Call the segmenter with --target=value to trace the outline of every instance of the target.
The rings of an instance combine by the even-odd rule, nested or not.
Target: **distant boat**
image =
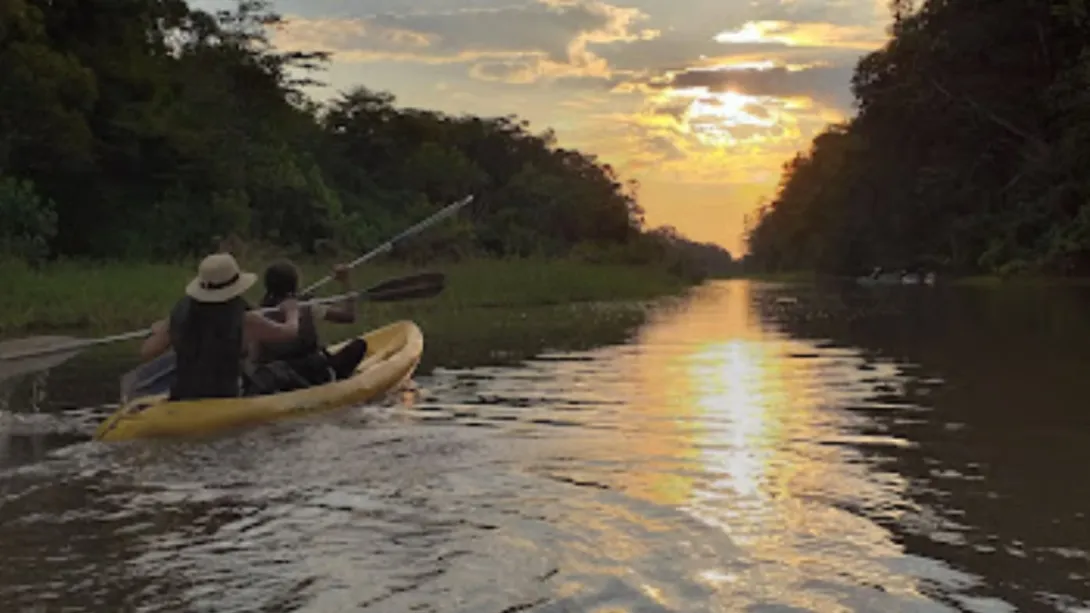
[[[934,272],[929,272],[924,275],[917,273],[909,273],[906,269],[899,272],[884,272],[881,267],[875,267],[869,275],[856,278],[857,284],[869,286],[880,285],[918,285],[923,284],[930,285],[934,285],[936,280],[936,276]]]
[[[884,272],[880,266],[873,269],[870,275],[859,277],[856,280],[858,284],[865,285],[897,285],[901,284],[902,273],[892,273]]]

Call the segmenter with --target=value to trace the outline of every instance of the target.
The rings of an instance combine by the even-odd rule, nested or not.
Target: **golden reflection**
[[[722,284],[695,296],[682,313],[664,315],[644,328],[635,345],[648,348],[633,354],[627,367],[635,383],[627,400],[630,424],[641,431],[629,439],[646,470],[632,470],[622,477],[627,488],[659,504],[687,507],[707,498],[721,498],[727,491],[731,497],[761,498],[781,431],[779,421],[793,386],[805,385],[805,381],[785,375],[782,342],[768,336],[752,318],[748,284]]]
[[[728,486],[740,495],[751,496],[759,494],[759,484],[764,472],[763,462],[767,460],[768,452],[764,445],[769,427],[767,420],[769,407],[774,395],[765,384],[769,364],[767,347],[752,341],[732,340],[707,345],[690,357],[689,375],[693,390],[692,406],[704,414],[706,423],[720,423],[722,427],[705,427],[703,436],[716,438],[715,448],[704,452],[708,459],[721,466],[721,471],[728,477],[719,483]]]
[[[825,380],[818,361],[793,359],[791,353],[813,351],[807,344],[790,340],[765,327],[753,307],[753,286],[744,282],[726,282],[703,287],[681,311],[662,315],[644,327],[627,359],[619,361],[632,384],[622,387],[625,403],[624,454],[633,458],[631,469],[619,476],[626,491],[660,504],[675,506],[742,541],[761,540],[767,548],[776,549],[781,528],[809,532],[806,506],[799,499],[848,492],[864,483],[865,469],[846,461],[844,447],[820,443],[844,438],[841,422],[852,416],[828,407],[843,402]]]
[[[692,491],[689,499],[679,506],[701,521],[720,528],[740,542],[768,517],[767,507],[772,506],[767,487],[774,473],[781,465],[785,413],[791,397],[798,395],[808,381],[785,360],[785,343],[764,329],[752,309],[751,285],[732,283],[720,286],[709,299],[715,306],[715,313],[691,314],[673,324],[670,336],[686,338],[691,344],[691,352],[679,358],[685,375],[686,393],[676,405],[697,427],[688,443],[695,449],[705,477]]]
[[[703,287],[686,307],[646,325],[627,364],[634,379],[628,399],[629,425],[624,436],[631,468],[618,477],[625,493],[675,508],[727,536],[751,560],[771,563],[757,571],[772,599],[818,611],[841,610],[833,597],[794,589],[804,577],[828,573],[849,576],[861,584],[882,584],[892,592],[912,594],[917,590],[911,577],[893,575],[877,560],[898,555],[899,549],[883,528],[838,506],[835,500],[883,503],[901,498],[906,484],[897,474],[879,475],[858,460],[858,452],[844,446],[823,444],[845,438],[853,416],[836,408],[849,402],[853,389],[829,381],[831,367],[839,377],[857,371],[850,363],[833,366],[816,358],[798,360],[793,353],[815,353],[812,345],[784,337],[764,326],[753,305],[753,286],[745,282],[726,282]],[[700,579],[726,597],[747,588],[746,574],[711,568],[698,572]]]

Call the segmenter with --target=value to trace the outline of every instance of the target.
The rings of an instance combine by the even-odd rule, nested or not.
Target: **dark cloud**
[[[480,80],[508,82],[528,82],[534,80],[535,65],[531,58],[527,60],[501,60],[476,62],[471,69],[471,75]]]
[[[714,37],[723,28],[708,28],[700,32],[662,32],[660,36],[654,39],[634,41],[624,45],[618,45],[595,47],[595,52],[608,61],[614,68],[622,70],[662,70],[679,67],[690,66],[702,56],[715,56],[726,51],[723,46],[715,41]]]
[[[691,103],[687,101],[660,106],[652,110],[653,114],[672,117],[675,119],[680,119],[687,111]]]
[[[468,9],[439,13],[423,13],[399,15],[379,15],[371,19],[371,23],[380,27],[414,32],[428,37],[433,41],[428,52],[453,54],[486,51],[542,52],[551,60],[559,62],[567,60],[569,47],[573,39],[581,34],[598,31],[610,25],[611,14],[590,4],[583,4],[554,8],[539,4],[489,9]]]
[[[735,90],[749,95],[779,97],[806,96],[832,106],[847,108],[851,105],[850,82],[853,68],[849,66],[812,67],[795,71],[781,67],[764,70],[734,70],[690,69],[676,73],[666,79],[650,80],[647,85],[656,89],[679,89],[698,88],[713,92]]]
[[[654,156],[658,161],[675,161],[685,159],[686,155],[671,138],[661,135],[647,136],[643,141],[643,148]]]

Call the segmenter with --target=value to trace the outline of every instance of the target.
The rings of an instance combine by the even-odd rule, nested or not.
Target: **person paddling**
[[[330,352],[323,348],[317,329],[317,321],[352,325],[356,320],[356,298],[351,296],[334,306],[308,305],[302,308],[299,315],[299,333],[296,338],[285,341],[259,341],[251,354],[256,367],[248,374],[255,393],[271,393],[303,388],[349,377],[367,354],[367,342],[361,338],[353,339],[337,352]],[[261,307],[273,307],[294,298],[298,290],[300,275],[296,266],[289,260],[282,260],[269,265],[264,274],[265,294],[261,303]],[[333,278],[340,282],[345,294],[352,290],[346,266],[338,265],[333,268]],[[279,319],[275,313],[271,316]]]
[[[151,360],[173,347],[176,354],[176,372],[169,396],[170,400],[235,397],[241,394],[242,363],[247,348],[258,343],[291,341],[299,335],[299,308],[296,300],[290,298],[278,303],[284,318],[282,322],[273,321],[250,309],[242,294],[256,282],[256,274],[241,271],[234,257],[227,253],[217,253],[208,256],[200,263],[197,276],[188,283],[185,290],[186,295],[175,304],[168,317],[153,324],[151,336],[145,340],[139,351],[143,360]]]

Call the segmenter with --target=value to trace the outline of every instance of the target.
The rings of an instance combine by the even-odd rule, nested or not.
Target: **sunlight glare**
[[[764,71],[771,70],[777,67],[777,63],[771,60],[766,59],[764,60],[736,62],[716,65],[713,68],[717,70],[736,71]]]
[[[768,138],[755,129],[771,130],[780,123],[780,117],[766,106],[770,100],[766,97],[752,96],[733,91],[723,92],[702,92],[697,96],[693,97],[682,119],[684,124],[704,145],[716,147],[728,147],[748,143],[760,142]],[[731,128],[741,129],[747,128],[746,135],[742,136],[732,133]],[[766,116],[757,116],[762,113]]]
[[[691,356],[690,377],[695,386],[694,401],[696,408],[706,415],[709,423],[721,423],[724,427],[715,432],[709,432],[724,449],[711,453],[713,462],[720,465],[726,478],[720,481],[740,495],[751,496],[759,494],[767,452],[764,444],[767,425],[765,421],[768,406],[773,400],[768,384],[767,361],[768,346],[761,343],[738,339],[710,345]]]
[[[786,37],[778,37],[770,35],[784,30],[790,25],[786,22],[778,21],[764,21],[760,22],[747,22],[739,29],[732,31],[724,31],[714,37],[715,41],[719,43],[741,44],[748,43],[760,43],[779,42],[787,45],[791,45],[790,39]]]

